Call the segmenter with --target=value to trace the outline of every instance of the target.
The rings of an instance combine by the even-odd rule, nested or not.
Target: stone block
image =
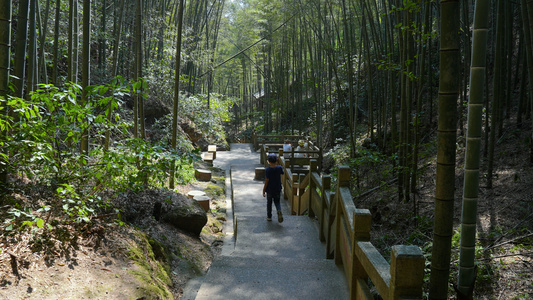
[[[265,167],[259,167],[255,168],[255,175],[254,179],[257,180],[264,180],[265,178]]]
[[[213,154],[214,153],[203,153],[203,160],[207,163],[212,164],[214,159]]]
[[[208,153],[211,153],[212,154],[212,158],[213,160],[216,159],[216,154],[217,146],[215,145],[209,145],[208,148]]]
[[[209,181],[211,180],[212,172],[208,170],[202,169],[196,169],[195,172],[195,178],[200,181]]]
[[[206,212],[209,211],[210,207],[210,198],[207,196],[198,195],[193,198],[193,199],[197,201],[202,207]]]
[[[187,193],[187,195],[188,197],[193,198],[196,196],[206,196],[206,193],[202,191],[194,190]]]

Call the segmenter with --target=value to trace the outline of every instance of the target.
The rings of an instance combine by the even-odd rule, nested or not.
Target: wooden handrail
[[[399,245],[393,246],[391,250],[391,261],[390,265],[370,241],[371,215],[368,209],[358,209],[354,203],[350,190],[351,169],[344,166],[339,167],[336,191],[331,190],[331,177],[319,173],[317,159],[311,159],[308,173],[305,177],[297,175],[290,170],[291,160],[280,156],[281,163],[286,173],[282,179],[285,195],[290,202],[291,212],[300,214],[300,207],[306,207],[309,217],[317,220],[319,224],[319,238],[326,243],[326,258],[335,258],[335,263],[343,266],[348,283],[350,294],[350,299],[374,299],[367,284],[369,278],[383,299],[421,299],[424,270],[424,258],[419,247]]]
[[[350,189],[351,169],[346,166],[340,166],[338,170],[337,188],[334,192],[331,188],[331,177],[320,174],[319,168],[322,157],[321,151],[291,151],[292,156],[288,158],[283,156],[283,150],[278,150],[280,162],[284,169],[285,173],[282,178],[282,182],[285,198],[289,200],[291,214],[301,215],[307,211],[310,217],[319,221],[319,238],[326,243],[326,258],[334,258],[336,264],[342,265],[346,275],[350,292],[350,299],[373,299],[367,283],[370,279],[383,299],[421,299],[424,270],[424,258],[420,249],[415,246],[396,245],[392,247],[390,265],[370,241],[371,217],[370,211],[366,209],[358,209],[355,204]],[[302,163],[310,168],[304,173],[296,173],[293,167],[295,163]],[[295,158],[294,153],[318,153],[318,160],[314,158]],[[265,161],[268,143],[264,143],[261,148],[261,158]]]
[[[305,138],[299,135],[253,135],[253,141],[254,149],[258,149],[260,145],[260,144],[269,143],[282,143],[287,139],[291,141],[291,143],[295,143],[299,140]]]

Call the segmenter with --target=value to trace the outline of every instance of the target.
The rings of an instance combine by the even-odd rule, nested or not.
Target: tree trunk
[[[68,48],[67,52],[68,66],[68,70],[67,81],[72,81],[73,73],[73,58],[74,30],[74,1],[76,0],[69,0],[69,10],[68,31]]]
[[[59,50],[59,32],[60,18],[61,8],[60,10],[61,4],[61,0],[56,0],[55,16],[54,35],[53,59],[52,78],[52,83],[57,86],[59,86],[58,77],[58,72]]]
[[[120,41],[122,26],[122,21],[124,13],[125,0],[121,0],[119,7],[121,8],[114,11],[119,13],[118,23],[116,27],[115,38],[113,50],[112,75],[112,78],[115,79],[117,75],[118,63],[118,57]],[[112,103],[109,103],[108,105],[107,120],[110,125],[112,121],[113,108]],[[109,149],[110,137],[110,128],[106,132],[105,137],[104,148],[106,151]]]
[[[40,25],[39,27],[40,39],[39,38],[40,52],[39,57],[40,61],[39,65],[41,70],[39,71],[41,78],[40,82],[44,83],[48,83],[47,67],[45,54],[46,56],[45,48],[46,36],[48,32],[48,22],[50,6],[50,0],[47,0],[45,10],[45,17],[43,21],[39,21]],[[41,20],[39,8],[37,12],[38,14],[39,20]],[[39,4],[38,0],[37,2],[38,6]]]
[[[122,30],[123,17],[125,9],[125,1],[127,0],[120,0],[119,8],[115,11],[119,13],[118,23],[116,27],[116,31],[114,35],[115,37],[113,49],[113,57],[112,68],[111,73],[112,71],[112,76],[114,79],[117,75],[118,67],[118,60],[119,48]]]
[[[104,72],[106,64],[106,42],[105,38],[107,22],[107,0],[103,0],[102,6],[102,10],[101,15],[102,13],[101,22],[101,29],[99,43],[99,67],[101,74],[105,74],[102,72]]]
[[[78,7],[78,0],[70,0],[69,5],[69,25],[68,34],[69,38],[68,61],[68,76],[67,81],[77,83],[78,63],[78,43],[79,45],[78,36]]]
[[[347,60],[347,68],[346,68],[348,84],[348,100],[349,105],[348,110],[349,114],[348,121],[349,126],[350,146],[350,157],[355,157],[356,151],[355,123],[356,121],[354,110],[356,109],[355,106],[353,86],[353,69],[352,56],[351,49],[353,49],[351,42],[351,34],[350,27],[348,21],[347,14],[348,12],[346,7],[345,0],[342,0],[343,23],[344,25],[344,39],[345,43],[344,48],[345,52],[344,54]],[[368,36],[364,35],[366,38]]]
[[[528,55],[529,85],[529,103],[531,118],[532,123],[533,121],[533,53],[532,55],[533,47],[533,0],[527,0],[528,23],[523,23],[525,24],[524,28],[529,28],[529,41],[527,44],[529,47],[527,51]],[[530,163],[533,164],[533,131],[532,129],[530,140]],[[524,10],[527,8],[523,5],[522,9]]]
[[[176,63],[175,61],[176,68],[175,73],[174,96],[173,112],[172,133],[172,149],[176,149],[177,143],[178,119],[179,97],[179,92],[180,84],[179,80],[181,61],[181,53],[182,31],[183,18],[184,2],[186,0],[179,0],[178,22],[177,33],[176,56]],[[169,184],[169,188],[172,189],[174,188],[175,172],[175,166],[176,162],[173,161],[171,166]]]
[[[19,12],[17,24],[15,56],[14,63],[14,76],[13,80],[15,88],[14,96],[21,98],[25,97],[24,96],[25,69],[26,67],[26,53],[28,34],[29,1],[30,0],[19,0]]]
[[[490,0],[477,0],[475,8],[472,56],[470,72],[470,97],[468,107],[468,118],[466,144],[465,165],[465,174],[464,179],[461,224],[461,240],[458,285],[457,283],[458,293],[471,298],[476,274],[474,264],[476,236],[477,208],[477,204],[479,197],[479,189],[480,167],[483,107],[485,86],[486,62],[486,58],[488,34],[488,23],[490,4]]]
[[[27,92],[25,96],[29,97],[29,94],[35,90],[37,82],[36,79],[37,75],[36,46],[37,48],[36,41],[36,1],[30,1],[29,24],[29,37],[28,60]]]
[[[453,233],[453,217],[455,181],[455,171],[457,115],[457,102],[459,94],[460,62],[460,38],[459,34],[460,14],[459,0],[441,0],[440,33],[441,40],[440,61],[439,105],[437,166],[434,228],[429,295],[430,299],[447,299],[451,246],[451,240]]]
[[[0,0],[0,99],[4,99],[8,94],[9,85],[10,63],[11,31],[12,9],[12,0]],[[5,163],[1,162],[0,165],[0,190],[4,191],[7,186],[7,175],[8,171]],[[0,130],[0,141],[5,142],[5,130]],[[5,111],[1,111],[0,113],[5,114]],[[7,153],[3,153],[1,154],[7,155]]]
[[[74,0],[73,15],[73,55],[73,59],[72,63],[73,65],[72,82],[77,83],[78,83],[79,57],[79,6],[79,0]]]
[[[494,62],[494,74],[493,87],[494,85],[491,118],[488,160],[487,175],[487,188],[492,188],[493,184],[494,152],[497,141],[498,135],[496,134],[500,123],[501,122],[500,115],[503,91],[502,92],[503,84],[503,72],[502,68],[504,52],[504,36],[505,32],[504,11],[505,5],[504,0],[498,0],[497,24],[496,35],[496,48]]]
[[[88,87],[90,84],[90,40],[91,28],[90,24],[91,20],[91,0],[83,0],[83,37],[82,60],[82,102],[86,107],[89,103],[88,92]],[[90,151],[89,146],[89,132],[90,130],[89,125],[89,121],[90,120],[86,119],[86,127],[83,132],[81,140],[81,153],[88,155]]]

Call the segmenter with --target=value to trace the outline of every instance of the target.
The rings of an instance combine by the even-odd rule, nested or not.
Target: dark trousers
[[[272,218],[272,204],[273,202],[277,210],[279,211],[281,210],[280,197],[280,192],[276,192],[278,193],[267,193],[267,216],[268,218]]]

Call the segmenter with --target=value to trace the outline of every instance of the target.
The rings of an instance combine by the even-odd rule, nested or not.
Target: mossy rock
[[[155,239],[149,237],[148,241],[152,248],[152,250],[154,254],[154,258],[165,263],[169,262],[168,258],[169,252],[168,248],[163,245],[162,243]]]
[[[174,205],[170,209],[162,215],[162,221],[171,225],[179,229],[184,230],[199,236],[203,227],[207,222],[208,218],[206,212],[198,202],[181,194],[173,194],[172,197]]]
[[[156,245],[157,251],[165,252],[163,245],[153,239],[151,244],[148,237],[148,236],[141,232],[137,232],[134,239],[131,240],[128,249],[130,259],[135,263],[135,267],[130,272],[138,279],[141,284],[138,288],[143,291],[144,297],[148,299],[174,299],[173,295],[170,289],[172,285],[172,281],[169,273],[170,269],[169,264],[163,261],[161,262],[156,259],[157,256],[154,252],[152,244]]]

